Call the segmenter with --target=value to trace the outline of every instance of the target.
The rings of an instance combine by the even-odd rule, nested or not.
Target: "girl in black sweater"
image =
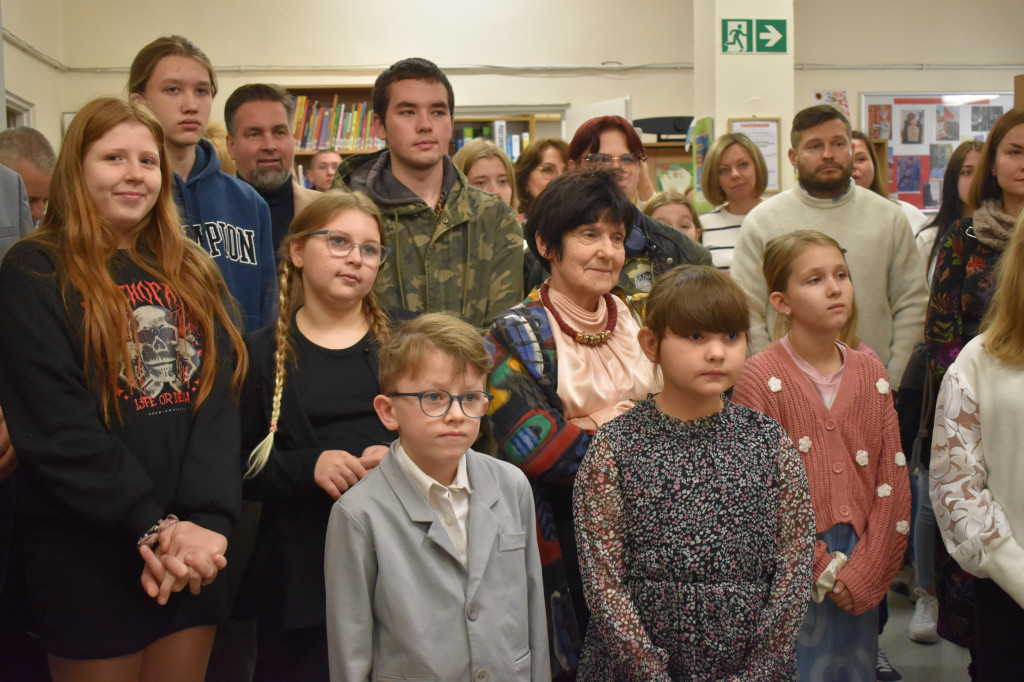
[[[183,237],[171,193],[172,184],[161,127],[149,111],[115,98],[102,98],[85,105],[71,123],[57,163],[48,211],[37,231],[11,248],[0,269],[0,399],[17,457],[17,515],[29,604],[56,680],[202,679],[216,623],[227,610],[217,575],[224,566],[227,538],[240,504],[237,409],[232,393],[245,374],[245,349],[225,307],[226,289],[218,270],[206,254]]]

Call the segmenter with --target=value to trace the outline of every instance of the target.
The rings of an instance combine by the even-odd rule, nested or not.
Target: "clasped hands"
[[[138,549],[145,563],[141,578],[141,584],[146,593],[162,605],[166,604],[172,593],[181,591],[187,586],[192,594],[198,594],[202,587],[211,584],[218,574],[226,565],[227,538],[221,534],[186,521],[168,524],[160,529],[153,547],[143,544]]]

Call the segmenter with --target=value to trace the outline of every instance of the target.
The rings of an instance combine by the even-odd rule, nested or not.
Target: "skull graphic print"
[[[134,310],[137,327],[138,343],[131,351],[137,384],[142,392],[150,396],[157,396],[168,387],[175,391],[182,391],[190,381],[199,366],[199,354],[193,344],[179,330],[170,311],[163,307],[152,305],[143,305]]]

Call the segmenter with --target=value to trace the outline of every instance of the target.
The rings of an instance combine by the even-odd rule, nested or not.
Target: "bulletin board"
[[[968,140],[984,141],[995,121],[1005,112],[1013,108],[1013,95],[1009,92],[983,93],[903,93],[882,92],[861,94],[861,129],[869,138],[888,140],[889,195],[928,211],[936,211],[941,201],[943,178],[948,160],[960,142]]]
[[[741,133],[747,136],[760,150],[765,162],[768,174],[765,194],[780,192],[781,159],[780,150],[780,134],[781,122],[780,118],[729,118],[728,127],[731,133]]]

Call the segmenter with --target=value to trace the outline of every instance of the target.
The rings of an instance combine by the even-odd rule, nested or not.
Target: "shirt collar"
[[[466,469],[466,458],[465,453],[460,457],[455,476],[450,486],[445,486],[424,472],[409,456],[399,440],[395,445],[394,451],[400,464],[412,479],[417,489],[421,491],[425,499],[429,502],[431,489],[436,486],[442,490],[463,491],[468,495],[470,491],[469,481]]]

